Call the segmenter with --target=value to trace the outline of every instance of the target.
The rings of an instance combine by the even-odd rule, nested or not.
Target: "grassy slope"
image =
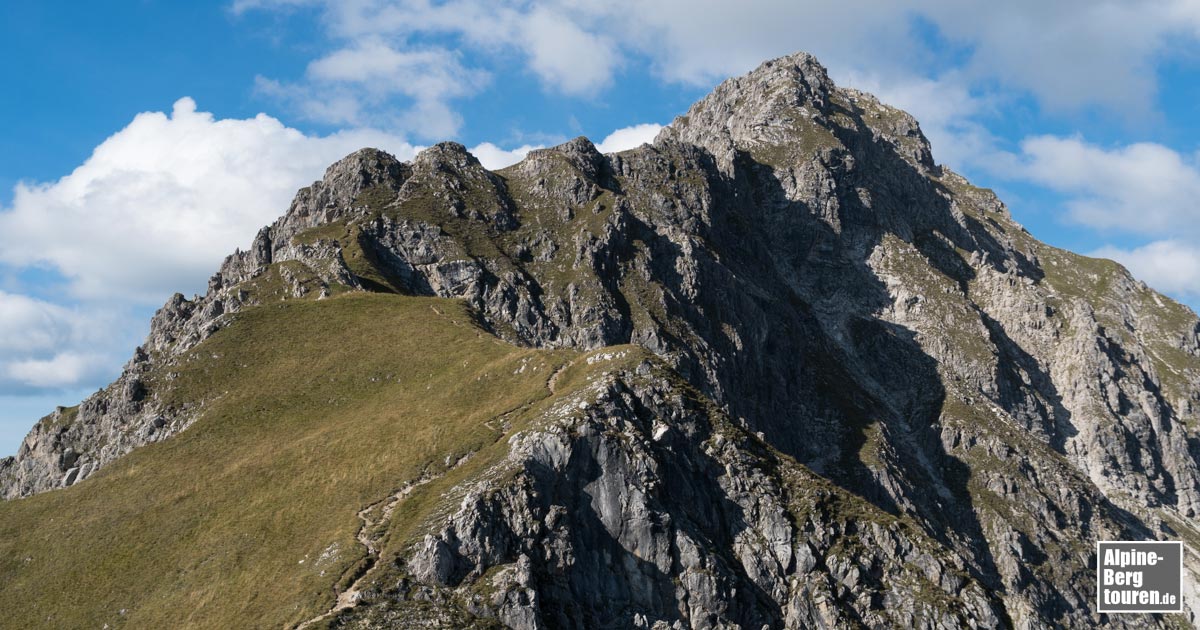
[[[476,328],[465,308],[456,301],[355,293],[321,301],[288,301],[248,310],[231,326],[196,348],[173,379],[161,379],[162,396],[183,399],[217,396],[194,426],[173,439],[137,450],[76,487],[0,504],[0,606],[6,627],[238,627],[279,627],[315,616],[331,605],[333,584],[365,554],[353,537],[359,526],[356,510],[391,493],[426,469],[440,471],[462,454],[496,442],[502,435],[483,423],[494,417],[547,397],[546,380],[572,353],[528,350],[505,344]]]

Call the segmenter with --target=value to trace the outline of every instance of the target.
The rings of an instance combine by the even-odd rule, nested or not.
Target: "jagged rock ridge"
[[[134,447],[175,434],[203,415],[204,401],[164,408],[150,380],[245,309],[276,301],[363,290],[462,298],[493,333],[520,345],[591,350],[633,343],[659,358],[619,370],[545,417],[543,428],[513,436],[503,470],[465,483],[422,540],[362,578],[356,601],[325,620],[350,626],[499,621],[511,627],[802,627],[827,626],[1021,627],[1161,624],[1164,619],[1093,616],[1092,543],[1098,538],[1199,538],[1189,525],[1199,508],[1200,323],[1190,311],[1142,286],[1114,263],[1081,257],[1040,244],[1015,223],[999,199],[936,163],[915,119],[860,92],[836,87],[814,58],[801,54],[770,62],[722,85],[664,130],[651,146],[603,156],[584,138],[534,153],[515,167],[489,173],[460,144],[440,143],[406,164],[376,150],[359,151],[329,168],[323,180],[300,192],[286,214],[223,264],[202,298],[174,297],[155,317],[150,337],[118,381],[74,411],[64,409],[38,423],[15,460],[0,464],[3,495],[10,498],[78,482]],[[690,387],[712,401],[712,408],[688,402]]]

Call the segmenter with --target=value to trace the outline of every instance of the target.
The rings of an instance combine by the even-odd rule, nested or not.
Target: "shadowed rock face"
[[[419,544],[368,574],[357,604],[338,611],[334,623],[348,626],[504,624],[514,628],[599,627],[1024,627],[1159,624],[1162,619],[1093,616],[1091,556],[1095,539],[1198,536],[1184,529],[1200,508],[1200,324],[1193,313],[1135,281],[1119,266],[1042,245],[1015,223],[997,197],[936,164],[915,119],[860,92],[836,87],[813,57],[800,54],[765,63],[749,75],[724,82],[646,146],[604,156],[585,138],[532,153],[521,163],[493,174],[456,143],[440,143],[407,164],[369,148],[346,157],[298,195],[285,216],[259,233],[250,249],[228,258],[202,298],[174,297],[155,317],[151,334],[120,380],[74,410],[40,420],[15,459],[0,463],[0,492],[11,498],[78,482],[130,448],[182,431],[204,407],[164,408],[141,382],[249,307],[274,299],[246,286],[269,276],[288,298],[353,289],[463,298],[489,330],[517,344],[592,350],[633,343],[662,359],[622,371],[559,404],[542,429],[513,436],[505,471],[465,482]]]

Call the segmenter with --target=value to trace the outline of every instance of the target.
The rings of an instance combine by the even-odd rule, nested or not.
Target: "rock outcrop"
[[[510,627],[1075,627],[1165,625],[1164,619],[1093,614],[1092,543],[1100,538],[1177,538],[1200,510],[1200,322],[1193,313],[1134,280],[1115,263],[1078,256],[1037,242],[994,195],[937,164],[916,120],[864,93],[837,87],[811,56],[799,54],[767,62],[746,76],[726,81],[642,148],[604,156],[585,138],[533,153],[519,164],[493,174],[457,143],[437,144],[406,164],[374,149],[352,154],[299,194],[285,215],[225,262],[202,297],[175,296],[155,317],[151,335],[117,382],[73,411],[61,410],[39,422],[15,459],[0,463],[0,493],[11,498],[75,483],[132,447],[177,433],[203,414],[204,399],[168,406],[156,398],[155,383],[169,378],[172,362],[247,308],[279,300],[364,290],[463,298],[491,332],[516,344],[591,350],[631,343],[655,355],[561,400],[540,427],[512,437],[510,457],[489,474],[462,484],[420,543],[366,575],[361,598],[331,617],[345,627],[500,624]]]

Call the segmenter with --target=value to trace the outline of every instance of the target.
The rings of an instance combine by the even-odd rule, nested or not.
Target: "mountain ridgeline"
[[[0,579],[0,607],[24,627],[626,628],[890,628],[1190,627],[1200,606],[1190,589],[1182,615],[1095,614],[1094,543],[1100,539],[1183,539],[1190,576],[1200,572],[1200,322],[1192,312],[1136,281],[1119,265],[1046,246],[1014,222],[998,198],[936,163],[915,119],[862,92],[836,87],[815,58],[797,53],[727,81],[640,148],[603,156],[585,137],[531,153],[519,164],[491,173],[457,143],[439,143],[406,163],[371,148],[347,156],[296,197],[286,214],[225,261],[202,297],[174,296],[154,317],[150,335],[115,383],[75,407],[39,420],[15,457],[0,462]]]

